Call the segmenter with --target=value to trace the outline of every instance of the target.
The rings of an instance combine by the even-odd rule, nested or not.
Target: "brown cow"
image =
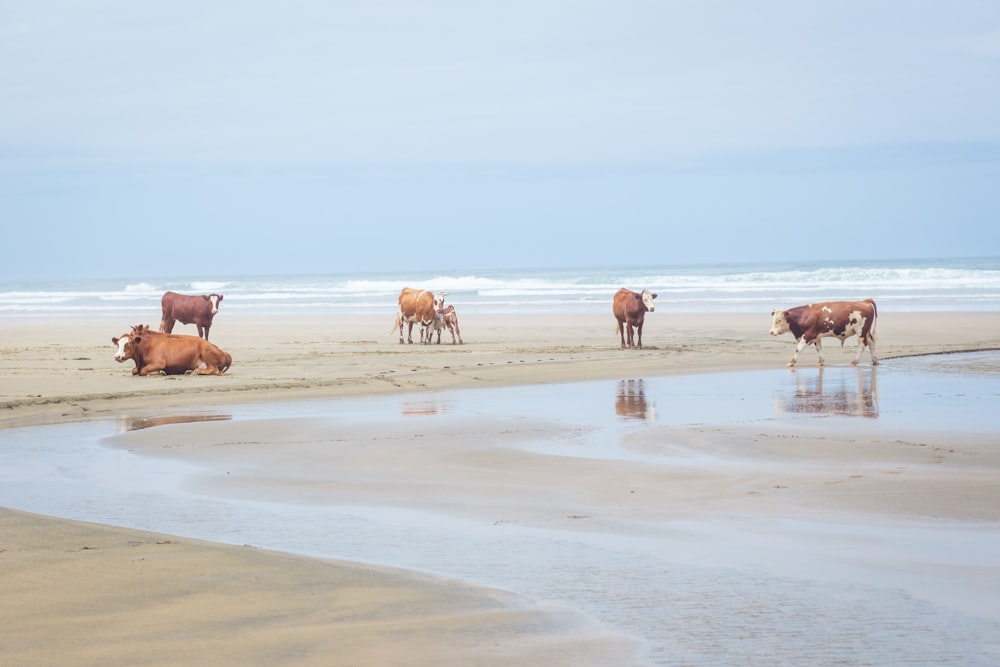
[[[822,337],[830,336],[838,338],[843,346],[845,339],[854,335],[858,335],[858,348],[851,365],[858,364],[865,347],[869,348],[873,366],[877,365],[878,361],[875,353],[877,309],[874,300],[869,298],[863,301],[845,302],[830,302],[806,305],[786,310],[772,310],[772,326],[769,333],[776,336],[788,332],[792,333],[797,343],[794,354],[786,366],[794,366],[799,355],[809,343],[815,345],[819,356],[819,365],[823,366],[824,362],[821,341]]]
[[[642,332],[645,313],[656,311],[652,302],[658,295],[644,289],[640,294],[622,287],[614,296],[613,307],[613,312],[617,321],[616,332],[621,334],[621,349],[626,348],[626,329],[627,331],[627,347],[642,349]],[[634,344],[633,327],[637,335],[636,345]]]
[[[122,363],[131,358],[136,363],[131,374],[144,376],[156,374],[165,375],[187,374],[191,373],[196,374],[220,375],[232,366],[232,357],[212,343],[195,336],[177,335],[151,331],[147,325],[138,325],[130,332],[119,337],[113,337],[112,342],[116,347],[115,360]]]
[[[196,324],[198,336],[208,340],[209,332],[214,316],[217,312],[223,298],[221,294],[214,294],[195,296],[183,295],[168,290],[161,299],[162,317],[159,332],[171,333],[176,320],[184,324]]]
[[[461,335],[458,323],[457,314],[453,305],[450,305],[445,308],[436,312],[434,320],[430,327],[431,331],[429,335],[436,331],[437,333],[437,344],[440,344],[441,340],[442,330],[446,328],[451,334],[453,339],[452,344],[456,344],[456,333],[458,344],[464,344]]]
[[[393,329],[399,328],[399,343],[403,343],[403,325],[408,323],[407,341],[412,344],[412,328],[415,323],[420,322],[420,344],[426,344],[430,342],[431,334],[431,327],[434,322],[437,310],[444,308],[444,297],[448,294],[444,292],[433,293],[426,290],[403,288],[398,298],[399,311],[394,322]]]

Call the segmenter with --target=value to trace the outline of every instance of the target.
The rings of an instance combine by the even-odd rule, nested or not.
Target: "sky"
[[[1000,4],[993,0],[846,2],[675,0],[554,1],[364,0],[256,2],[0,0],[0,281],[197,274],[201,277],[392,270],[430,271],[735,262],[1000,256]]]

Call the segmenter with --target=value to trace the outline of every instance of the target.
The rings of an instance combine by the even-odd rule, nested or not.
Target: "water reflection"
[[[451,407],[449,401],[436,397],[423,400],[402,401],[402,414],[408,416],[431,415],[444,414],[451,411]]]
[[[615,405],[616,414],[623,419],[628,420],[654,421],[655,417],[655,403],[646,399],[644,379],[624,379],[618,381],[617,394]]]
[[[223,421],[233,419],[231,414],[200,414],[196,415],[178,415],[151,417],[140,417],[132,416],[118,418],[118,427],[120,432],[139,430],[162,425],[213,421]]]
[[[825,378],[826,369],[820,366],[815,373],[811,370],[803,371],[792,369],[791,374],[795,381],[794,393],[790,395],[782,391],[775,392],[775,406],[778,411],[792,413],[805,413],[876,418],[879,414],[879,402],[877,380],[877,366],[847,368],[830,371],[833,377]]]

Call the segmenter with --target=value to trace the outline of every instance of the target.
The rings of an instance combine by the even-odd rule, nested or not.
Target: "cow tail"
[[[869,298],[865,300],[870,303],[873,309],[873,319],[869,337],[872,344],[877,343],[878,339],[876,327],[878,314],[877,313],[877,307],[875,302],[873,298]]]
[[[620,321],[616,319],[616,326],[615,333],[618,334],[621,332],[621,323]]]
[[[395,332],[396,330],[400,330],[402,326],[400,316],[398,312],[395,317],[394,322],[392,328],[389,333]]]

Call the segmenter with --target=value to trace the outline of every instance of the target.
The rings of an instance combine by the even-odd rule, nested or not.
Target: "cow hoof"
[[[795,364],[794,360],[786,363],[786,367],[793,367]]]

